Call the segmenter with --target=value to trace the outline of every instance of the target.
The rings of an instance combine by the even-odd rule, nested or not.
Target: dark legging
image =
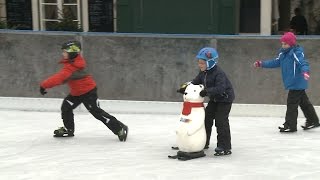
[[[74,109],[82,103],[84,104],[84,105],[91,114],[97,119],[104,123],[114,134],[118,134],[118,133],[123,125],[120,121],[119,121],[113,116],[109,114],[102,109],[101,109],[99,105],[97,93],[97,89],[96,88],[83,95],[79,96],[75,96],[69,95],[64,99],[61,108],[61,112],[64,125],[66,128],[74,131],[75,127],[74,122],[74,118],[73,109]]]
[[[209,102],[206,108],[205,123],[206,132],[207,136],[207,140],[206,145],[209,146],[212,129],[213,124],[215,119],[215,123],[217,134],[217,147],[220,147],[224,149],[229,150],[231,149],[231,139],[229,121],[229,114],[231,109],[232,103],[228,103],[220,102],[209,101]]]

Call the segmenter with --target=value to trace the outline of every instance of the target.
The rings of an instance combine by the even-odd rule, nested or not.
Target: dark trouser
[[[219,147],[223,148],[227,150],[231,149],[231,139],[229,121],[228,117],[231,109],[232,103],[227,103],[210,101],[209,102],[205,110],[205,125],[207,138],[206,145],[209,145],[210,143],[211,132],[212,132],[213,121],[215,118],[215,123],[217,134],[217,147]]]
[[[300,106],[306,118],[306,122],[311,124],[315,123],[319,123],[319,120],[314,108],[309,99],[305,91],[306,90],[289,90],[287,100],[287,109],[286,114],[285,121],[284,125],[290,128],[291,129],[297,129],[298,105],[299,106]]]
[[[104,123],[114,134],[118,134],[119,130],[120,131],[123,124],[114,117],[102,110],[99,105],[97,93],[97,89],[96,88],[83,95],[79,96],[75,96],[69,95],[65,98],[62,104],[61,109],[62,117],[64,125],[67,129],[70,129],[74,131],[74,116],[73,111],[76,107],[82,103],[84,104],[84,105],[91,114],[97,119]]]

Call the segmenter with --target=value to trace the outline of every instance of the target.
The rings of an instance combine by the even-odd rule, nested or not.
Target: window
[[[74,22],[77,22],[79,28],[81,24],[80,5],[80,0],[40,0],[40,22],[41,20],[40,26],[41,30],[50,30],[54,29],[55,26],[64,19],[66,18],[70,19]]]

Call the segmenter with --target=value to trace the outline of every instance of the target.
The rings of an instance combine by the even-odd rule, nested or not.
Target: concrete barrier
[[[178,115],[182,112],[182,102],[149,101],[137,101],[115,100],[99,100],[100,107],[109,113],[114,114],[114,113],[121,114],[150,114],[159,115],[163,114]],[[57,98],[29,98],[23,97],[0,97],[0,110],[5,110],[9,111],[13,110],[28,111],[53,112],[60,113],[60,109],[63,99]],[[286,105],[256,104],[239,104],[235,103],[237,104],[233,104],[230,116],[237,117],[284,117],[286,110]],[[87,112],[86,108],[82,104],[74,110],[76,112]],[[299,109],[299,118],[304,118],[303,112]],[[320,113],[320,106],[314,106],[318,114]]]
[[[44,79],[59,70],[60,66],[58,62],[61,56],[60,45],[67,40],[78,40],[82,42],[83,48],[83,55],[87,61],[88,69],[97,81],[99,98],[103,99],[143,101],[163,101],[180,102],[181,96],[175,92],[180,84],[193,79],[199,73],[195,56],[199,49],[206,46],[216,47],[220,56],[219,63],[231,80],[235,89],[236,97],[235,102],[242,104],[286,104],[286,92],[283,87],[279,69],[257,70],[252,68],[252,63],[257,59],[270,59],[276,57],[279,46],[279,36],[228,36],[206,35],[178,35],[144,34],[91,33],[39,32],[25,31],[13,31],[1,30],[0,35],[0,79],[1,83],[0,96],[11,97],[42,97],[39,93],[39,83]],[[320,51],[320,38],[316,36],[304,36],[298,37],[298,41],[305,49],[305,53],[311,65],[311,73],[310,86],[308,93],[311,101],[316,105],[320,105],[320,96],[318,92],[320,75],[319,61]],[[65,85],[48,90],[47,98],[62,98],[68,94],[68,89]]]

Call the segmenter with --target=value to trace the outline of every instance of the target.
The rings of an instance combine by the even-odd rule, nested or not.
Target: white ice
[[[229,156],[215,157],[213,151],[216,141],[215,128],[213,131],[210,149],[206,150],[206,157],[188,161],[181,161],[168,159],[167,155],[174,155],[177,151],[171,150],[171,146],[175,145],[175,130],[179,115],[159,114],[112,114],[129,126],[129,134],[127,142],[119,142],[117,137],[100,122],[94,119],[89,113],[75,112],[75,118],[76,128],[75,137],[69,138],[56,138],[52,137],[53,130],[62,124],[59,112],[44,112],[0,110],[0,180],[99,180],[142,179],[151,180],[155,179],[168,180],[190,179],[227,180],[301,180],[315,180],[320,178],[320,128],[307,131],[302,131],[300,127],[297,133],[287,134],[280,134],[277,129],[278,125],[282,124],[284,118],[248,117],[230,117],[232,137],[233,154]],[[304,124],[304,119],[299,118],[299,125]]]

